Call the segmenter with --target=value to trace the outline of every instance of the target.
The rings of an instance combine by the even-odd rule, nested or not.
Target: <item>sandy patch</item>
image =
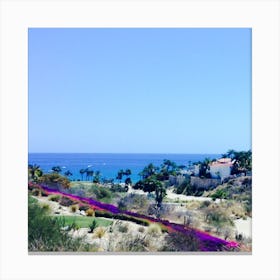
[[[49,205],[50,209],[50,214],[53,215],[73,216],[74,215],[81,215],[79,210],[73,213],[70,208],[70,207],[63,206],[58,203],[59,202],[51,201],[48,198],[50,197],[45,197],[33,196],[34,198],[38,200],[39,204],[44,205],[42,204],[46,204]]]
[[[252,237],[252,219],[249,217],[248,216],[246,220],[240,219],[234,220],[234,222],[237,233],[241,234],[246,237]]]

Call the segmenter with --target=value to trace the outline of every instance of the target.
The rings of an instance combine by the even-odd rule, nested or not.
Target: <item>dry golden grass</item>
[[[153,236],[157,236],[161,234],[162,232],[160,226],[157,224],[153,224],[149,225],[149,226],[147,230],[147,233]]]
[[[106,231],[107,230],[103,227],[97,227],[94,231],[93,238],[99,238],[99,239],[103,237],[105,235]]]
[[[75,213],[79,208],[79,205],[75,204],[76,205],[71,205],[70,208],[71,212]]]
[[[94,218],[95,214],[95,211],[91,208],[90,208],[86,210],[86,215],[89,216],[93,216]]]
[[[185,207],[189,210],[195,210],[200,208],[202,203],[203,202],[195,200],[191,200],[187,202]]]

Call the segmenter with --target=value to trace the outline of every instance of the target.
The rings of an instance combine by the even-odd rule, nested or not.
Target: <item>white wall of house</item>
[[[194,166],[194,175],[197,176],[199,175],[199,166],[200,168],[199,164],[198,164]]]
[[[212,178],[218,178],[220,177],[222,181],[225,178],[230,176],[231,172],[231,165],[224,165],[218,164],[216,165],[210,165],[210,173]]]

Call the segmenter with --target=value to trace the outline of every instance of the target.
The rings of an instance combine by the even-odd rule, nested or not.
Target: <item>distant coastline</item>
[[[81,175],[79,171],[83,168],[91,167],[95,171],[101,171],[101,176],[108,179],[113,178],[115,179],[119,170],[122,169],[130,168],[132,172],[131,178],[133,182],[136,182],[139,178],[138,174],[147,164],[152,163],[155,165],[160,165],[165,158],[173,161],[180,165],[187,165],[197,161],[203,160],[207,157],[213,159],[220,157],[222,154],[178,154],[140,153],[28,153],[28,164],[35,164],[39,165],[43,172],[50,172],[52,167],[56,165],[63,167],[63,172],[69,170],[73,174],[70,179],[73,180],[77,180],[81,179]]]

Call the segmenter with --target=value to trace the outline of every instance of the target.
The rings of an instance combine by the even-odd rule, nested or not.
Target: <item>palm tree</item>
[[[132,181],[130,177],[129,177],[125,179],[125,185],[131,185],[132,183]]]
[[[155,174],[157,173],[155,172],[157,172],[159,168],[155,166],[151,163],[148,166],[144,167],[144,169],[138,174],[143,178],[141,179],[146,179],[151,176]]]
[[[60,166],[55,166],[53,167],[52,168],[53,172],[56,173],[60,173],[62,170]]]
[[[126,178],[125,180],[125,184],[128,188],[128,185],[131,185],[132,183],[131,178],[127,176],[129,176],[132,174],[132,173],[130,169],[126,169],[123,173],[124,176],[125,174]]]
[[[234,173],[238,173],[243,172],[245,173],[245,176],[247,172],[252,170],[252,154],[251,150],[247,150],[249,151],[245,151],[235,152],[234,158],[233,159],[235,160],[234,167]]]
[[[204,161],[199,163],[199,177],[204,177],[208,178],[211,177],[210,172],[209,174],[211,159],[206,157]]]
[[[166,190],[162,183],[160,181],[156,181],[155,184],[155,193],[156,207],[159,209],[161,206],[163,199],[166,194]]]
[[[93,182],[94,183],[99,183],[100,181],[101,175],[100,171],[96,171],[95,173],[94,171]]]
[[[117,181],[118,179],[120,183],[122,179],[122,178],[125,173],[122,168],[121,170],[119,170],[117,175],[116,177]]]
[[[163,162],[162,166],[161,164],[162,169],[166,169],[168,173],[170,171],[174,171],[178,168],[176,164],[176,163],[170,160],[164,159]]]
[[[69,177],[73,175],[72,172],[71,172],[68,170],[63,174],[67,177]]]
[[[83,182],[83,176],[86,171],[85,169],[82,169],[78,172],[80,172],[82,180]]]
[[[234,149],[229,149],[231,150],[228,150],[226,154],[227,156],[228,157],[232,159],[234,159],[237,153]]]
[[[86,174],[86,180],[90,180],[91,177],[92,179],[94,172],[94,171],[88,168],[85,170]]]
[[[39,165],[33,164],[35,165],[29,164],[28,167],[28,171],[30,179],[34,180],[35,181],[40,177],[43,175],[43,174],[42,170],[41,170]]]
[[[123,171],[123,175],[128,176],[130,176],[132,173],[130,169],[126,169],[124,173]]]

